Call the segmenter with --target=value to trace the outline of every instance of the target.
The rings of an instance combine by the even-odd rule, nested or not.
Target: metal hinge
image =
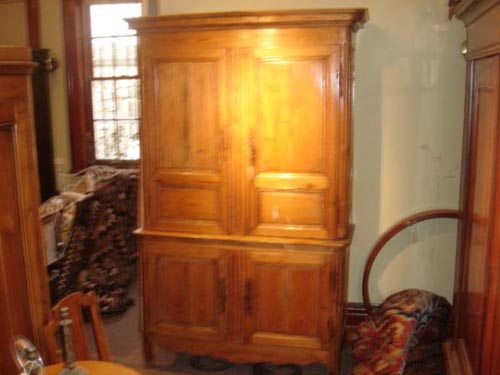
[[[244,299],[245,306],[245,310],[246,314],[250,315],[252,312],[252,284],[251,280],[247,280],[245,286],[245,301]]]
[[[219,314],[223,314],[226,310],[226,302],[227,296],[226,285],[226,281],[224,278],[220,278],[217,282],[218,294],[218,312]]]

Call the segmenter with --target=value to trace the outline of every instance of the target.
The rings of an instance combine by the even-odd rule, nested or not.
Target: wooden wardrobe
[[[335,375],[339,369],[347,286],[348,250],[353,230],[349,222],[351,185],[351,88],[353,57],[352,34],[366,19],[366,10],[364,9],[223,13],[153,17],[130,20],[131,26],[138,30],[142,85],[141,168],[141,227],[139,231],[145,354],[150,361],[158,344],[173,351],[212,356],[235,362],[322,363]]]
[[[467,87],[461,195],[461,209],[464,214],[460,230],[461,235],[457,264],[454,305],[455,315],[454,340],[446,345],[448,360],[449,374],[500,375],[500,109],[500,0],[463,0],[456,6],[455,15],[466,24],[467,36],[465,56],[467,63]]]
[[[0,47],[0,174],[2,181],[0,185],[0,344],[0,374],[12,375],[18,373],[11,354],[10,341],[16,335],[26,336],[44,353],[42,329],[48,315],[49,307],[49,295],[44,256],[45,252],[42,239],[38,213],[38,209],[40,202],[31,92],[31,72],[35,65],[31,60],[31,51],[25,48],[7,47]]]

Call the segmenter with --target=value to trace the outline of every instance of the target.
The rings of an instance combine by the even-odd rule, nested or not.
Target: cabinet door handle
[[[245,310],[246,314],[250,315],[252,312],[252,282],[249,280],[247,280],[245,286]]]
[[[341,62],[340,64],[338,76],[339,94],[340,98],[343,98],[344,96],[344,70],[343,65]]]
[[[226,281],[224,278],[220,278],[217,282],[218,296],[218,312],[219,314],[223,314],[226,310],[226,301],[227,297],[226,286]]]
[[[328,336],[329,343],[335,342],[334,341],[335,335],[332,318],[330,317],[327,322]]]
[[[249,135],[249,163],[251,166],[255,166],[256,159],[257,155],[257,153],[255,141],[255,137],[253,133]]]
[[[221,145],[222,149],[221,152],[221,156],[224,163],[226,163],[228,160],[228,140],[226,132],[225,133],[224,129],[220,129]]]

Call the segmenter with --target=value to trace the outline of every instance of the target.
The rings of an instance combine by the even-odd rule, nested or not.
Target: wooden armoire
[[[35,65],[31,60],[31,50],[20,47],[0,47],[0,174],[1,178],[0,191],[0,374],[13,375],[19,372],[11,355],[10,340],[17,335],[27,336],[44,354],[42,329],[47,317],[50,306],[42,236],[38,213],[40,199],[36,153],[36,147],[31,90],[31,73]]]
[[[366,20],[367,12],[361,9],[339,10],[277,11],[181,15],[141,18],[128,21],[138,32],[142,84],[141,167],[141,226],[139,230],[145,355],[151,361],[158,345],[173,351],[212,356],[235,362],[324,363],[334,375],[338,372],[347,288],[348,250],[353,230],[349,222],[351,181],[351,92],[353,57],[352,33]]]
[[[500,375],[500,109],[500,0],[461,0],[455,8],[455,16],[463,21],[467,29],[467,39],[464,53],[467,61],[467,86],[461,195],[461,209],[463,214],[455,284],[454,313],[455,323],[453,340],[445,346],[450,374],[477,375]]]

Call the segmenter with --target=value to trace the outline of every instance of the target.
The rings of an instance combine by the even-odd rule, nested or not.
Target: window
[[[137,61],[137,38],[134,30],[130,30],[123,19],[139,16],[141,12],[141,4],[134,3],[130,4],[102,4],[90,6],[92,69],[91,85],[93,130],[95,156],[96,160],[137,160],[139,156],[139,102],[138,98],[139,88]]]
[[[63,2],[65,31],[65,41],[68,76],[68,91],[73,170],[78,170],[95,163],[121,165],[128,165],[137,161],[139,157],[139,120],[140,112],[139,97],[140,87],[137,64],[137,39],[135,30],[129,29],[125,19],[140,16],[142,12],[142,2],[126,0],[67,0]]]

